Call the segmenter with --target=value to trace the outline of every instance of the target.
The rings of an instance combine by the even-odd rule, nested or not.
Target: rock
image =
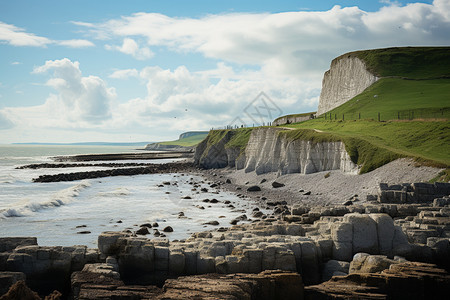
[[[155,221],[152,225],[152,227],[159,227],[159,224],[156,222]]]
[[[202,224],[206,225],[212,225],[216,226],[219,225],[219,222],[214,220],[215,221],[210,221]]]
[[[319,285],[305,287],[305,299],[441,299],[443,295],[448,295],[450,292],[450,276],[445,270],[437,268],[437,265],[413,262],[406,262],[404,263],[392,264],[390,268],[385,270],[380,273],[356,273],[340,277],[334,277],[330,280]]]
[[[35,237],[1,237],[0,240],[0,253],[3,252],[7,252],[11,251],[20,246],[26,246],[37,245],[37,238]]]
[[[208,189],[207,188],[201,188],[201,192],[206,192],[204,193],[208,192]]]
[[[24,280],[20,280],[13,284],[9,290],[6,294],[0,297],[1,300],[41,300],[41,299],[38,294],[27,287]]]
[[[81,231],[77,232],[77,234],[89,234],[92,232],[90,231]]]
[[[389,268],[393,264],[399,262],[389,259],[385,256],[379,255],[369,255],[366,253],[356,253],[350,265],[349,270],[349,274],[358,273],[373,273],[380,272],[384,270]]]
[[[25,281],[26,277],[24,273],[20,272],[6,272],[2,271],[1,273],[0,271],[0,296],[6,293],[7,293],[11,286],[13,286],[16,282],[21,281]]]
[[[265,183],[267,180],[266,179],[262,179],[260,183],[261,184]]]
[[[230,179],[226,179],[226,183],[229,184],[231,184],[232,183]]]
[[[162,230],[165,232],[173,232],[174,231],[172,227],[171,226],[167,226]]]
[[[252,213],[252,217],[257,218],[261,218],[264,214],[260,211],[256,211]]]
[[[136,234],[141,235],[146,235],[150,233],[147,227],[143,227],[139,228],[136,232]]]
[[[214,203],[213,204],[220,202],[216,199],[211,199],[210,203]]]
[[[274,181],[273,183],[272,181],[272,186],[273,188],[277,188],[284,187],[285,185],[285,184]]]
[[[380,254],[390,256],[392,256],[394,235],[395,233],[395,229],[394,224],[392,219],[389,215],[385,214],[370,214],[370,216],[376,223],[378,240],[379,250]]]
[[[192,197],[190,196],[186,196],[182,197],[182,199],[192,199]]]
[[[311,191],[309,191],[304,193],[302,194],[304,195],[311,195]]]
[[[149,223],[145,223],[139,226],[142,227],[152,228],[152,225]]]
[[[261,188],[259,186],[253,185],[255,186],[251,186],[248,188],[247,189],[248,192],[254,192],[261,191]]]
[[[348,275],[350,264],[349,262],[333,260],[329,260],[329,261],[325,263],[322,272],[322,281],[327,281],[331,279],[335,274],[336,272],[340,272],[340,274]]]
[[[354,213],[350,214],[345,214],[343,221],[351,223],[353,227],[353,253],[364,252],[373,253],[377,253],[379,249],[378,246],[378,241],[377,226],[374,220],[367,215],[363,215],[358,213]]]
[[[348,206],[353,205],[353,202],[350,200],[349,200],[345,202],[341,205]]]

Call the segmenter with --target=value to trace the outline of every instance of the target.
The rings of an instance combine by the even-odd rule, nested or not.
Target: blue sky
[[[224,126],[238,120],[242,123],[251,123],[244,110],[262,90],[266,93],[284,114],[317,110],[323,72],[328,69],[331,59],[348,51],[395,46],[450,45],[450,0],[420,1],[164,1],[0,1],[0,144],[15,142],[153,141],[171,139],[188,130],[207,130],[212,127]]]

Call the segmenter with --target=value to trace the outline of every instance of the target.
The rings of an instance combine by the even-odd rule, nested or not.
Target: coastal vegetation
[[[158,144],[165,145],[172,145],[188,147],[194,146],[201,142],[208,134],[209,133],[203,133],[205,134],[200,134],[194,135],[179,139],[178,140],[161,142]]]

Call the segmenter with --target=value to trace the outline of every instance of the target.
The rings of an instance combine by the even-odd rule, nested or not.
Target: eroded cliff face
[[[296,140],[292,141],[278,134],[281,129],[275,128],[261,128],[253,130],[245,152],[245,163],[244,168],[246,172],[254,171],[258,174],[272,172],[276,172],[280,175],[292,173],[301,173],[306,174],[330,170],[340,169],[345,172],[354,173],[358,173],[358,167],[351,160],[345,149],[345,145],[341,142],[327,142],[315,143],[305,140]]]
[[[317,114],[320,115],[337,107],[364,91],[368,87],[377,81],[379,78],[367,70],[364,62],[360,59],[354,56],[344,55],[333,60],[329,70],[325,72],[322,83],[322,87]]]
[[[345,172],[357,174],[359,170],[356,164],[352,162],[345,149],[345,145],[341,142],[328,142],[314,143],[310,141],[302,140],[297,140],[291,141],[279,133],[283,128],[258,128],[253,130],[244,153],[242,155],[239,149],[227,148],[226,144],[232,136],[232,132],[228,132],[220,141],[213,146],[207,147],[207,139],[197,147],[195,155],[195,161],[197,165],[206,168],[211,168],[234,167],[237,169],[245,169],[245,173],[254,171],[258,174],[262,174],[270,172],[276,172],[280,175],[292,173],[301,173],[306,174],[323,171],[340,169]]]

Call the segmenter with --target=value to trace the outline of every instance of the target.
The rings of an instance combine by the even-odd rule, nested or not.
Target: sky
[[[182,131],[205,130],[231,125],[259,125],[283,114],[311,112],[317,109],[323,76],[333,58],[350,51],[401,46],[450,46],[450,0],[418,1],[354,1],[350,0],[292,1],[194,1],[178,0],[174,1],[58,0],[0,0],[0,144],[31,142],[132,142],[174,140]]]

